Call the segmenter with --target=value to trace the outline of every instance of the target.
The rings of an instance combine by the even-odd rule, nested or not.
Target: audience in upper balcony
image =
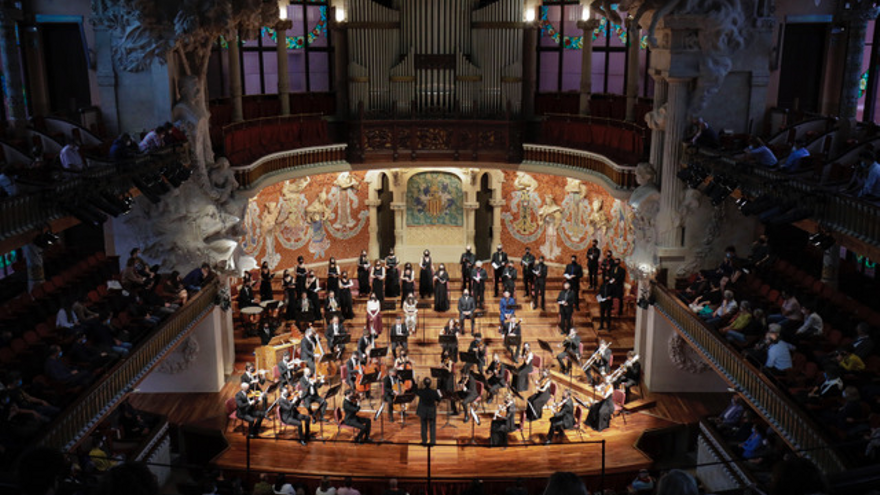
[[[11,165],[4,164],[0,164],[0,198],[15,196],[17,193],[17,188],[11,169]]]
[[[658,481],[656,495],[698,495],[700,492],[696,479],[691,475],[684,471],[677,469],[672,469]],[[551,492],[554,493],[575,493],[573,492]]]
[[[708,316],[703,317],[708,325],[713,326],[719,326],[730,320],[737,311],[738,307],[738,303],[734,298],[734,293],[730,290],[725,290],[723,293],[722,301],[714,311]]]
[[[732,395],[730,403],[726,409],[722,413],[715,417],[709,418],[712,423],[719,427],[732,427],[738,423],[746,409],[742,399],[739,395]]]
[[[763,234],[758,237],[758,239],[753,243],[751,252],[748,259],[747,268],[758,268],[763,266],[770,260],[772,253],[768,236]]]
[[[138,147],[140,152],[146,153],[156,151],[164,147],[165,145],[165,137],[168,131],[164,124],[145,134]]]
[[[752,324],[753,318],[752,307],[750,301],[742,301],[735,316],[731,319],[729,324],[720,328],[720,332],[725,335],[728,340],[740,342],[745,342],[747,328]]]
[[[814,403],[824,399],[836,398],[841,396],[844,388],[843,380],[840,376],[837,368],[832,367],[823,372],[821,378],[821,382],[811,388],[806,394],[799,397],[802,401]]]
[[[204,263],[198,268],[194,269],[185,276],[182,281],[184,286],[190,291],[196,292],[200,290],[211,274],[210,264]]]
[[[869,324],[865,322],[861,322],[856,327],[856,339],[852,342],[848,348],[852,353],[864,361],[871,355],[874,349],[875,345],[870,333],[871,328]]]
[[[764,366],[772,372],[778,373],[787,371],[793,366],[791,353],[795,346],[781,339],[781,327],[777,324],[771,324],[768,329],[767,336],[770,342],[767,348],[767,358]]]
[[[801,139],[797,139],[790,153],[783,164],[780,166],[780,170],[787,173],[795,173],[799,171],[802,166],[803,158],[810,156],[810,152],[805,148],[805,142]]]
[[[866,171],[866,177],[863,185],[861,189],[858,193],[858,197],[871,200],[880,198],[880,163],[878,163],[874,153],[868,152],[868,156],[863,160],[861,165]]]
[[[833,353],[833,360],[838,367],[843,370],[849,372],[857,372],[864,371],[866,366],[863,360],[853,353],[846,349],[841,349]]]
[[[809,339],[822,335],[824,324],[823,320],[819,314],[814,311],[814,302],[806,302],[801,304],[801,312],[803,316],[803,323],[793,332],[793,339]]]
[[[801,305],[794,294],[790,289],[782,289],[781,296],[783,301],[780,308],[780,313],[770,314],[767,318],[768,323],[773,323],[778,324],[784,328],[795,325],[800,326],[804,319],[804,315],[801,309]]]
[[[90,383],[93,378],[92,374],[88,371],[69,366],[62,361],[63,350],[57,345],[52,345],[49,349],[49,355],[44,366],[44,373],[51,379],[62,384],[74,387],[84,386]]]
[[[60,150],[59,158],[62,169],[76,172],[81,171],[86,167],[80,152],[80,144],[78,140],[74,138],[69,138],[67,144]]]
[[[749,139],[749,146],[744,151],[746,154],[747,159],[754,161],[757,164],[766,167],[773,167],[777,165],[778,160],[774,154],[759,137],[754,136]]]
[[[716,148],[720,147],[720,141],[717,133],[701,116],[692,121],[692,133],[688,140],[691,144],[701,147]]]
[[[123,288],[130,293],[140,289],[146,284],[146,278],[139,273],[136,264],[136,258],[129,258],[124,269],[121,274],[121,284]]]
[[[99,349],[91,343],[86,333],[83,332],[78,335],[68,351],[68,360],[72,363],[87,369],[97,369],[102,368],[110,364],[117,357]]]
[[[108,155],[110,159],[115,162],[123,161],[132,157],[138,152],[138,148],[129,134],[123,133],[112,142]]]

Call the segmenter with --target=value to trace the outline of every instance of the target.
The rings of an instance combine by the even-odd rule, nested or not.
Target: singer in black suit
[[[559,322],[561,334],[567,332],[573,325],[572,320],[574,309],[574,301],[575,295],[572,290],[569,282],[565,282],[563,288],[558,297],[557,301],[559,308],[560,321]]]
[[[498,298],[498,286],[502,279],[502,273],[508,262],[508,256],[503,250],[502,246],[498,244],[496,252],[492,254],[491,263],[493,268],[494,280],[494,296]]]
[[[474,335],[475,323],[475,318],[476,304],[474,298],[469,293],[468,289],[464,289],[463,293],[458,302],[459,320],[459,324],[462,329],[464,329],[464,321],[469,318],[471,322],[471,334]]]
[[[545,299],[547,272],[547,267],[544,262],[544,257],[540,256],[538,262],[534,267],[532,271],[534,275],[534,298],[532,301],[532,305],[533,309],[539,306],[538,302],[540,299],[540,307],[542,311],[545,310]]]
[[[427,377],[423,379],[422,387],[418,388],[415,392],[419,399],[416,413],[419,417],[421,421],[421,442],[423,446],[428,444],[428,432],[430,432],[430,444],[436,444],[436,411],[437,405],[443,397],[441,391],[431,388],[431,379]]]
[[[607,329],[611,329],[613,303],[614,290],[610,281],[606,280],[600,285],[597,295],[597,300],[599,301],[600,311],[599,330]]]
[[[601,251],[598,247],[598,240],[592,240],[592,246],[586,251],[589,285],[589,289],[595,289],[598,285],[599,261],[601,255]]]

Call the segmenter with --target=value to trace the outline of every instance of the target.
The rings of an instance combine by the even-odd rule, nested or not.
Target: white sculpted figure
[[[349,229],[357,225],[357,221],[351,215],[352,204],[357,204],[357,198],[358,180],[347,171],[339,174],[334,184],[338,188],[337,209],[337,217],[333,227],[337,229]]]
[[[548,259],[554,259],[561,253],[561,249],[558,245],[557,240],[557,232],[563,216],[562,208],[556,204],[552,194],[545,195],[545,201],[538,213],[539,219],[545,226],[545,242],[540,248],[541,253]]]

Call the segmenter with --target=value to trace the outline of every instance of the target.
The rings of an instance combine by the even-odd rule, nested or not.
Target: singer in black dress
[[[444,312],[449,310],[448,289],[449,275],[442,263],[434,276],[434,310],[438,312]]]
[[[420,261],[419,286],[419,298],[428,298],[433,296],[434,289],[433,270],[432,261],[429,250],[424,250],[423,257]]]

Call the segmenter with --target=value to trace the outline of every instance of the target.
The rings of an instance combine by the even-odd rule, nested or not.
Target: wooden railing
[[[750,363],[724,339],[712,330],[667,288],[654,284],[652,290],[656,310],[667,318],[676,329],[729,384],[736,389],[784,440],[789,444],[792,449],[813,460],[822,471],[829,474],[845,470],[845,466],[820,429],[796,404],[785,396],[783,391],[769,380],[760,369]]]
[[[218,291],[219,282],[215,279],[206,284],[187,304],[169,316],[167,320],[154,330],[131,352],[129,356],[104,374],[73,404],[63,411],[39,440],[39,445],[67,450],[92,430],[107,413],[111,412],[132,388],[180,342],[199,321],[213,308]]]
[[[348,159],[351,163],[413,161],[423,160],[500,162],[517,163],[522,159],[522,138],[525,123],[514,120],[479,120],[475,119],[433,120],[399,120],[358,120],[350,123]]]
[[[0,199],[0,242],[10,237],[36,231],[49,222],[67,216],[67,212],[63,207],[66,201],[80,201],[97,192],[98,188],[117,191],[130,190],[134,187],[133,178],[158,173],[164,168],[180,163],[189,164],[189,144],[182,145],[117,163],[88,159],[88,168],[80,174],[68,174],[46,183],[22,181],[17,184],[18,192],[15,196]]]
[[[604,155],[618,163],[634,166],[639,162],[647,160],[650,138],[650,130],[643,125],[622,120],[592,116],[585,116],[569,114],[548,114],[541,123],[539,143],[589,151]]]
[[[269,117],[247,120],[230,124],[223,128],[223,143],[226,156],[233,166],[245,166],[267,155],[293,149],[326,145],[330,143],[327,124],[320,114],[298,114],[294,115]]]
[[[637,186],[635,178],[635,167],[618,165],[605,156],[595,153],[567,148],[535,144],[523,144],[524,153],[523,162],[529,162],[588,173],[604,180],[612,187],[619,189],[632,189]]]
[[[238,167],[234,168],[237,180],[241,189],[253,189],[257,187],[266,179],[274,175],[294,170],[326,165],[330,163],[345,163],[347,144],[334,144],[331,145],[296,149],[273,154],[263,157],[247,167]]]

